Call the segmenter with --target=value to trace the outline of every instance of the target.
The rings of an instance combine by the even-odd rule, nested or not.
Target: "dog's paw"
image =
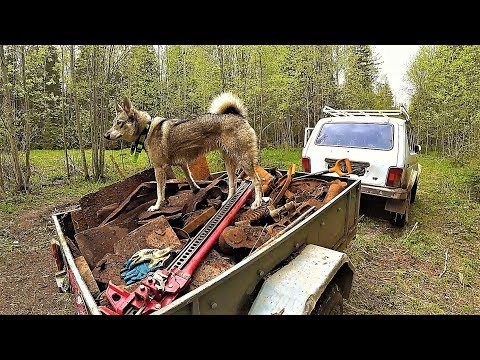
[[[261,201],[254,201],[251,206],[251,209],[254,210],[260,207],[261,205]]]
[[[160,206],[154,205],[150,206],[147,210],[149,212],[153,212],[159,210]]]

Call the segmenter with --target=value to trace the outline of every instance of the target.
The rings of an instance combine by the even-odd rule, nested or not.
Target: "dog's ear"
[[[126,95],[123,102],[123,108],[127,114],[130,113],[131,109],[132,109],[132,105],[130,101]]]
[[[122,106],[121,105],[117,103],[116,108],[117,113],[121,113],[123,110]]]

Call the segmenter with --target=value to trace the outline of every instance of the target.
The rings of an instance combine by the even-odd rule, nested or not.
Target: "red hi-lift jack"
[[[229,224],[253,192],[250,181],[243,181],[235,193],[216,213],[204,226],[198,234],[186,244],[172,262],[165,268],[149,274],[133,292],[129,292],[115,285],[110,281],[106,291],[106,296],[114,310],[100,305],[99,310],[103,313],[109,315],[136,314],[148,314],[160,309],[171,303],[189,284],[193,273],[201,261],[208,253],[219,237],[222,232]]]

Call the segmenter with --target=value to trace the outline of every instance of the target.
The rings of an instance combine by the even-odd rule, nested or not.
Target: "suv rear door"
[[[386,179],[389,167],[397,165],[399,160],[398,156],[399,148],[398,124],[384,119],[368,119],[360,117],[350,118],[326,118],[319,121],[318,130],[313,132],[312,137],[309,141],[303,156],[310,157],[311,167],[311,173],[327,169],[326,159],[332,159],[349,158],[353,166],[358,162],[367,162],[371,165],[366,169],[364,175],[358,176],[364,184],[375,186],[385,186]]]

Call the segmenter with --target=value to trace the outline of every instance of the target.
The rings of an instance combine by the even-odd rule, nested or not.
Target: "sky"
[[[380,77],[383,73],[386,75],[392,91],[396,104],[404,103],[408,105],[410,100],[407,91],[406,73],[408,68],[408,63],[412,60],[420,46],[421,45],[373,45],[374,48],[379,57],[379,60],[383,62],[380,66]]]

